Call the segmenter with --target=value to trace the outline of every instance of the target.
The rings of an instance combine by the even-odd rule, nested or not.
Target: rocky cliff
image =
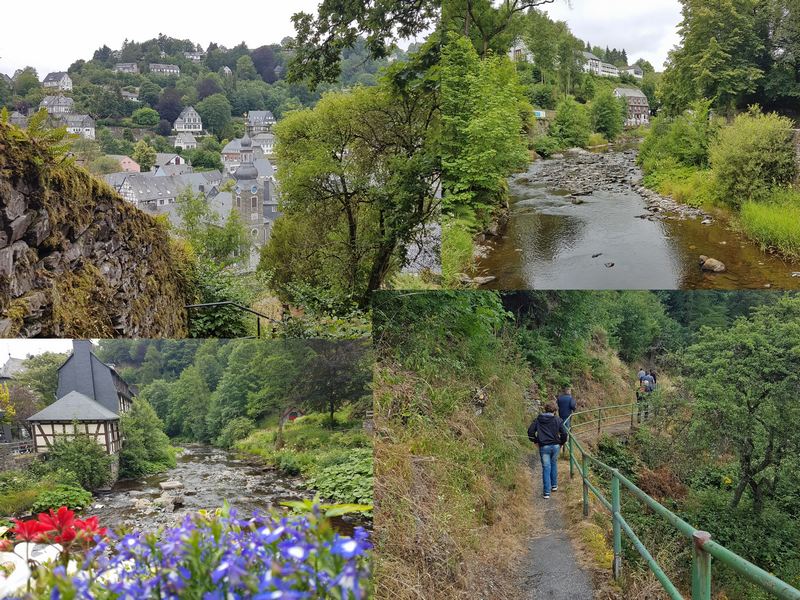
[[[55,337],[182,337],[187,335],[187,305],[191,297],[192,261],[182,246],[170,238],[165,225],[126,202],[108,186],[53,149],[53,141],[0,122],[0,337],[50,336]]]

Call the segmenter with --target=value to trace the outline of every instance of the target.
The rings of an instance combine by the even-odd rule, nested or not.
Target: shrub
[[[318,493],[321,497],[340,503],[349,503],[373,505],[373,453],[371,449],[352,450],[346,460],[322,468],[312,477],[307,480],[307,485]]]
[[[125,436],[125,441],[120,456],[120,473],[121,477],[134,478],[164,471],[175,466],[175,460],[174,451],[164,430],[164,426],[151,405],[144,398],[137,398],[132,407],[131,411],[122,417],[122,429]]]
[[[529,98],[533,107],[550,110],[556,108],[557,99],[557,95],[555,86],[549,84],[537,83],[531,85],[529,89]]]
[[[535,139],[533,143],[533,149],[540,155],[544,157],[548,157],[562,149],[558,140],[549,135],[541,136]]]
[[[595,97],[591,104],[591,115],[592,121],[595,131],[603,135],[607,140],[612,141],[622,132],[625,119],[625,113],[619,99],[615,97],[612,91],[608,89],[602,89]]]
[[[549,134],[559,142],[562,147],[583,147],[587,144],[590,131],[589,117],[584,106],[577,103],[573,97],[569,96],[558,104],[556,115],[550,127]]]
[[[255,424],[252,419],[245,417],[238,417],[233,419],[225,426],[217,439],[217,444],[224,448],[231,448],[236,441],[243,439],[249,436],[255,428]]]
[[[761,201],[768,197],[771,189],[789,184],[796,174],[795,153],[793,146],[790,142],[792,123],[789,119],[773,113],[763,114],[758,107],[751,107],[750,111],[737,116],[732,125],[723,129],[709,151],[710,163],[714,172],[714,182],[717,198],[727,204],[738,207],[747,201]]]
[[[71,471],[75,474],[81,486],[86,489],[93,490],[109,483],[111,476],[111,467],[112,459],[101,446],[85,435],[80,435],[72,440],[57,440],[48,453],[48,461],[53,468],[59,468]]]
[[[64,485],[59,485],[53,489],[45,491],[39,494],[31,507],[31,511],[36,513],[45,512],[51,509],[56,509],[61,506],[65,506],[73,510],[81,510],[92,504],[92,494],[80,487]]]
[[[607,145],[608,141],[603,135],[603,134],[595,132],[590,135],[588,139],[587,145],[588,147],[601,146]]]

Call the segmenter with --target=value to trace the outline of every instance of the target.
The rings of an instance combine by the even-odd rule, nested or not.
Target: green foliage
[[[67,358],[66,354],[47,352],[27,357],[24,364],[25,369],[16,376],[16,382],[21,386],[31,389],[37,397],[40,403],[47,405],[55,401],[58,384],[58,370]]]
[[[796,257],[800,256],[800,194],[793,190],[778,190],[772,192],[766,202],[746,202],[742,205],[738,220],[746,234],[760,244],[763,249],[771,249],[776,248],[784,255]]]
[[[526,163],[527,154],[522,133],[530,108],[524,100],[524,92],[519,83],[513,64],[504,56],[480,60],[472,45],[464,38],[451,33],[443,49],[441,61],[442,110],[442,163],[445,191],[442,207],[447,214],[469,219],[477,217],[479,223],[487,224],[491,213],[501,202],[506,190],[505,177]]]
[[[82,487],[89,490],[94,490],[110,483],[112,457],[106,453],[105,449],[86,435],[79,435],[70,440],[58,439],[48,452],[47,459],[53,469],[64,469],[74,473]]]
[[[462,220],[448,218],[443,222],[441,255],[443,283],[445,287],[452,288],[460,285],[459,275],[470,271],[472,267],[474,250],[472,230],[475,224],[471,224]]]
[[[612,141],[622,132],[626,114],[626,112],[618,98],[616,98],[610,90],[601,90],[594,98],[590,106],[590,112],[594,130],[604,136],[607,141]]]
[[[143,107],[133,112],[131,118],[134,123],[142,127],[154,127],[159,124],[160,118],[158,112],[148,107]]]
[[[135,144],[131,158],[138,163],[142,172],[148,172],[155,163],[157,156],[156,150],[144,140],[141,140]]]
[[[137,478],[142,476],[162,472],[176,465],[174,452],[164,431],[164,425],[154,409],[145,399],[137,398],[133,403],[131,410],[121,418],[121,426],[124,437],[123,449],[120,453],[120,478]]]
[[[217,438],[216,444],[223,448],[231,448],[236,442],[249,436],[255,428],[255,424],[252,419],[245,417],[236,417],[227,423]]]
[[[722,129],[709,151],[711,165],[714,172],[714,183],[718,199],[725,204],[737,207],[747,201],[760,201],[774,188],[789,184],[796,175],[795,150],[791,143],[792,129],[792,120],[773,113],[763,114],[758,107],[751,107],[749,112],[738,115],[730,126]]]
[[[230,103],[224,94],[217,93],[210,96],[204,99],[197,104],[196,109],[202,119],[204,128],[221,138],[226,135],[231,122],[231,114],[232,108]]]
[[[373,458],[371,449],[351,450],[347,459],[340,463],[321,468],[312,478],[308,479],[306,483],[309,488],[313,489],[323,498],[339,503],[373,505]]]
[[[43,512],[47,512],[51,509],[57,510],[60,506],[65,506],[72,510],[81,510],[86,508],[92,504],[92,494],[80,487],[60,485],[53,489],[40,493],[31,507],[31,511],[35,513]]]
[[[562,148],[585,147],[588,142],[589,135],[591,131],[589,120],[585,106],[578,103],[570,95],[559,103],[556,111],[556,115],[550,126],[549,135],[558,142]]]
[[[544,157],[548,157],[563,149],[560,141],[549,135],[543,135],[545,136],[540,136],[535,139],[533,145],[534,150],[540,155]]]

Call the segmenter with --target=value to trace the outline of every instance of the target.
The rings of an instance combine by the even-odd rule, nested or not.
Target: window
[[[258,197],[256,196],[252,196],[251,199],[251,209],[255,210],[258,206]]]

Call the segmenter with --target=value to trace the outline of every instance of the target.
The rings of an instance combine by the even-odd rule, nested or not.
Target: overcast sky
[[[95,50],[105,44],[114,49],[119,49],[125,39],[142,41],[156,37],[161,33],[179,39],[190,39],[206,48],[211,41],[230,47],[244,41],[251,48],[278,42],[295,33],[290,16],[299,11],[314,12],[320,0],[269,0],[264,2],[198,3],[157,0],[139,0],[133,3],[111,3],[104,0],[82,0],[78,2],[65,2],[61,0],[44,0],[33,4],[26,2],[2,2],[2,34],[0,38],[0,71],[12,75],[16,69],[29,65],[36,67],[41,80],[50,71],[66,70],[76,59],[90,60]]]
[[[72,347],[72,340],[68,339],[0,339],[0,366],[4,364],[8,360],[9,356],[16,358],[25,358],[29,355],[37,355],[46,352],[66,353],[70,351]]]
[[[542,7],[551,18],[567,22],[573,34],[595,46],[626,49],[630,64],[641,58],[650,61],[657,70],[661,71],[669,50],[679,42],[677,27],[681,19],[679,0],[572,0],[569,7],[566,0],[556,0],[553,4]]]

